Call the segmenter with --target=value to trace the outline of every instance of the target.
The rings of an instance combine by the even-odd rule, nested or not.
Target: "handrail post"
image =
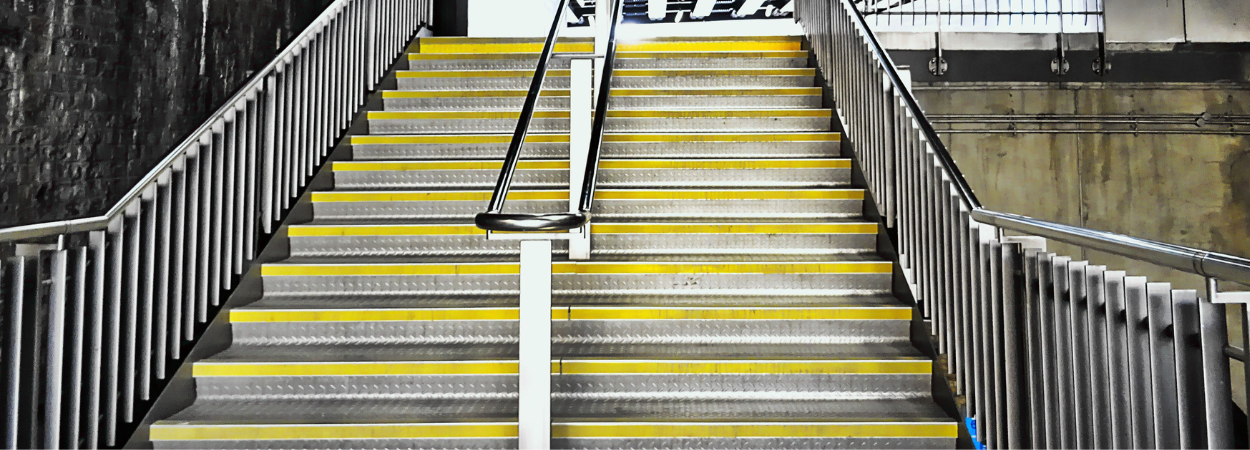
[[[591,144],[592,122],[592,92],[594,88],[594,76],[592,72],[594,62],[590,59],[575,59],[570,61],[571,67],[570,78],[570,128],[569,213],[580,213],[580,203],[583,187],[583,181],[581,175],[585,174],[588,156],[586,151]],[[585,260],[590,258],[590,224],[586,223],[580,230],[572,230],[569,242],[569,260]]]
[[[519,325],[519,391],[518,444],[520,449],[549,449],[551,429],[551,365],[552,245],[550,240],[525,240],[521,242]]]

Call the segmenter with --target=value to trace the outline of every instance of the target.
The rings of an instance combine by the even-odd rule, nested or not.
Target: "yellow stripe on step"
[[[757,223],[731,224],[691,224],[606,223],[602,224],[592,224],[592,234],[768,234],[772,235],[795,234],[876,234],[878,230],[877,224],[865,223],[830,223],[808,224],[779,224]]]
[[[618,45],[618,52],[701,51],[802,51],[802,43],[799,38],[785,37],[668,38],[654,38],[643,40],[622,40]],[[536,53],[542,50],[544,42],[526,38],[464,38],[447,37],[443,38],[422,38],[415,46],[422,54],[441,53]],[[559,39],[554,48],[555,52],[589,53],[594,51],[593,42],[583,39]]]
[[[779,159],[775,160],[753,159],[705,159],[695,160],[673,159],[656,160],[646,159],[614,159],[600,161],[599,168],[608,170],[625,169],[702,169],[729,170],[776,169],[851,169],[850,159]],[[411,171],[434,170],[500,170],[503,165],[503,161],[416,161],[412,162],[333,162],[333,170],[337,172],[366,171]],[[565,160],[528,160],[518,162],[518,169],[534,170],[547,169],[569,169],[569,163]]]
[[[564,307],[559,315],[553,308],[553,319],[558,320],[911,320],[911,308],[901,307],[852,308],[848,307],[814,308],[634,308],[609,307]]]
[[[431,438],[515,438],[518,434],[518,425],[514,423],[467,423],[365,424],[260,424],[239,425],[219,424],[190,424],[178,422],[158,422],[151,426],[150,437],[151,441],[276,440],[334,440],[357,439],[408,439]]]
[[[780,109],[778,110],[610,110],[606,115],[611,118],[771,118],[804,117],[831,118],[833,113],[829,109]],[[367,116],[368,120],[456,120],[460,119],[481,120],[514,120],[520,117],[520,111],[404,111],[400,112],[369,112]],[[570,117],[570,113],[566,111],[547,110],[533,112],[533,119],[557,119]]]
[[[332,169],[337,172],[368,171],[412,171],[435,170],[500,170],[503,165],[503,161],[417,161],[413,162],[335,162]],[[518,161],[517,168],[527,170],[556,169],[569,169],[569,161],[536,160]]]
[[[770,224],[764,223],[725,224],[601,223],[592,225],[592,233],[603,234],[769,234],[773,235],[790,234],[877,234],[877,225],[869,223]],[[289,228],[288,235],[292,237],[357,237],[380,236],[423,236],[484,235],[485,231],[473,225],[347,225],[343,226],[295,225]]]
[[[518,263],[466,263],[464,264],[376,264],[354,265],[291,265],[283,264],[262,266],[262,276],[396,276],[419,275],[515,275],[520,273]]]
[[[413,192],[317,192],[312,194],[312,202],[377,202],[400,201],[488,201],[492,196],[492,191],[425,191]],[[542,191],[519,190],[508,192],[508,200],[568,200],[568,191]]]
[[[231,310],[229,320],[233,323],[323,322],[367,322],[390,321],[514,321],[519,319],[518,308],[480,308],[446,309],[440,308],[418,309],[369,309],[297,310],[275,309],[256,309],[240,308]]]
[[[420,361],[416,362],[292,362],[272,363],[250,362],[198,362],[193,365],[193,377],[225,377],[248,376],[255,377],[278,376],[341,376],[416,375],[505,375],[518,373],[518,361]]]
[[[699,142],[714,143],[749,142],[753,143],[768,142],[838,142],[842,139],[839,133],[731,133],[727,134],[605,134],[604,142]],[[353,136],[351,141],[352,145],[409,145],[432,144],[506,144],[511,141],[512,135],[405,135],[383,136]],[[569,134],[529,134],[526,139],[526,143],[569,143]]]
[[[791,262],[701,263],[679,262],[647,263],[601,262],[555,262],[552,267],[554,274],[888,274],[892,273],[893,265],[889,262]],[[269,264],[262,267],[262,276],[404,276],[427,275],[515,275],[520,273],[518,263],[466,263],[462,264],[354,264],[332,265]]]
[[[784,360],[772,361],[726,360],[719,361],[703,360],[671,361],[643,360],[564,360],[560,362],[562,374],[765,374],[879,374],[902,375],[929,375],[932,371],[931,361],[926,360]]]
[[[864,191],[851,189],[805,190],[707,190],[638,190],[596,190],[595,200],[864,200]],[[407,191],[405,192],[314,192],[311,198],[314,203],[349,202],[430,201],[489,201],[492,191]],[[508,194],[508,200],[568,200],[568,191],[516,190]]]
[[[552,307],[552,320],[910,320],[912,310],[906,307],[746,308],[658,308],[636,307],[575,307]],[[376,309],[260,309],[241,308],[230,311],[230,323],[342,322],[470,321],[519,321],[518,308],[458,308]]]
[[[830,189],[828,190],[762,190],[758,191],[736,190],[711,190],[707,191],[685,190],[597,190],[595,194],[595,200],[860,200],[864,199],[864,192],[860,190],[846,190]]]
[[[559,262],[552,265],[553,274],[887,274],[892,273],[892,262],[808,262],[796,263],[788,262],[706,263],[675,262],[653,263],[584,262]]]
[[[439,236],[462,235],[485,235],[485,231],[473,225],[371,225],[341,226],[293,225],[288,230],[288,235],[292,237],[332,237],[341,236],[345,237],[360,236]]]
[[[616,52],[615,59],[713,59],[736,58],[740,59],[751,58],[780,58],[791,59],[808,57],[808,51],[783,50],[771,51],[648,51]],[[507,53],[409,53],[407,58],[411,61],[486,60],[538,60],[539,52]]]
[[[955,422],[945,423],[922,422],[918,423],[894,422],[832,423],[828,422],[806,423],[785,423],[771,422],[739,423],[659,422],[631,423],[609,422],[591,422],[587,423],[552,423],[552,438],[675,438],[698,437],[723,438],[945,438],[954,439],[958,437],[958,426]]]
[[[613,97],[663,96],[815,96],[821,93],[820,88],[813,88],[709,89],[614,89],[610,92]],[[524,98],[529,92],[525,90],[425,90],[421,91],[384,91],[382,95],[384,99],[439,98],[479,98],[483,97]],[[569,97],[569,90],[546,89],[541,92],[540,97]]]
[[[764,76],[815,76],[815,68],[744,68],[742,69],[618,69],[613,71],[613,77],[725,77]],[[534,70],[396,70],[396,77],[400,79],[450,78],[533,78]],[[570,76],[570,69],[554,69],[547,72],[547,78],[566,78]]]

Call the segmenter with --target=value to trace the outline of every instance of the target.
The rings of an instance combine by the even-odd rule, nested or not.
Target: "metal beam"
[[[735,17],[743,17],[755,14],[761,8],[765,1],[766,0],[746,0],[741,8],[732,15]]]
[[[691,14],[691,19],[701,19],[710,15],[712,12],[716,4],[716,0],[697,0],[697,1]]]
[[[655,21],[663,20],[667,15],[667,0],[648,0],[648,16],[650,20]]]

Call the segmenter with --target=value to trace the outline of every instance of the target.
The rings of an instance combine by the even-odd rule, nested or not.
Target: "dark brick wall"
[[[329,0],[0,0],[0,112],[4,118],[0,123],[0,227],[94,215],[106,211],[175,146],[212,113],[324,9]]]

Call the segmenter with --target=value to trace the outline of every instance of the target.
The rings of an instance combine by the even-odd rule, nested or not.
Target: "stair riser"
[[[908,343],[910,321],[904,320],[554,320],[552,324],[555,356],[575,356],[589,354],[589,346],[603,350],[608,346],[653,346],[681,342],[693,345],[749,345],[782,344],[823,345],[902,344]],[[232,324],[235,345],[384,346],[453,345],[496,346],[504,352],[489,358],[515,359],[518,340],[518,322],[514,320],[440,321],[413,321],[341,322],[248,322]],[[621,347],[609,354],[647,356],[644,351],[630,352]],[[760,359],[778,355],[754,355]],[[682,353],[680,347],[668,351]]]
[[[627,76],[613,77],[611,85],[615,88],[677,89],[682,88],[748,88],[771,87],[810,87],[814,85],[814,77],[809,75],[743,75],[739,76],[713,75],[711,76]],[[402,90],[475,90],[528,89],[533,76],[526,77],[445,77],[398,78],[398,88]],[[549,76],[544,79],[543,89],[569,89],[570,77]]]
[[[601,169],[596,185],[600,188],[762,188],[766,189],[803,188],[829,188],[844,187],[850,185],[851,169],[795,169]],[[496,184],[500,169],[481,170],[414,170],[392,171],[334,171],[335,189],[340,190],[493,190]],[[568,189],[570,169],[518,169],[512,182],[512,189]]]
[[[697,449],[750,450],[769,449],[839,449],[878,448],[955,449],[955,439],[927,438],[867,438],[606,438],[552,439],[552,449],[633,449],[644,450],[678,448]],[[332,440],[280,440],[246,441],[221,440],[205,441],[155,441],[155,449],[192,450],[210,447],[220,449],[312,449],[335,448],[368,449],[465,449],[500,450],[517,449],[517,439],[463,438],[440,439],[427,438],[423,439],[354,439]]]
[[[823,105],[820,96],[808,95],[749,95],[715,96],[690,95],[686,96],[613,96],[610,101],[612,110],[633,109],[740,109],[750,108],[767,109],[819,108]],[[387,98],[383,100],[385,111],[519,111],[524,103],[525,97],[439,97],[435,98]],[[569,110],[569,97],[541,97],[537,104],[537,110]]]
[[[869,273],[857,274],[740,274],[710,273],[702,274],[557,275],[553,275],[553,294],[599,296],[672,293],[687,291],[728,296],[747,294],[788,296],[811,295],[884,295],[892,288],[891,274]],[[465,294],[519,295],[519,277],[515,275],[430,275],[395,276],[263,276],[264,293],[272,297],[354,297],[435,296]]]
[[[702,69],[715,68],[807,68],[808,58],[661,58],[640,58],[618,53],[614,65],[614,69],[683,69],[698,68]],[[457,59],[435,60],[409,60],[408,70],[534,70],[538,59],[536,55],[531,58],[519,59]],[[571,60],[567,58],[553,58],[549,63],[549,70],[569,70]]]
[[[717,220],[821,220],[862,216],[863,201],[835,199],[827,200],[681,200],[658,199],[654,200],[596,200],[592,213],[600,221],[636,221],[690,219],[694,221]],[[319,219],[354,219],[358,220],[381,219],[398,219],[428,221],[470,221],[487,207],[486,201],[404,201],[400,202],[364,202],[314,203],[314,216]],[[568,200],[512,200],[507,202],[507,211],[511,213],[561,213],[569,211]]]
[[[587,404],[609,401],[638,402],[674,400],[695,401],[774,401],[777,409],[801,410],[803,400],[858,400],[862,401],[919,398],[927,397],[930,388],[929,375],[892,375],[882,374],[850,375],[656,374],[613,374],[609,375],[552,375],[553,415],[557,417],[577,417],[576,410]],[[333,401],[344,407],[355,401],[384,399],[395,404],[410,403],[419,408],[421,404],[440,402],[462,403],[468,409],[481,402],[508,402],[513,405],[504,414],[516,414],[517,375],[453,375],[363,376],[338,376],[196,377],[197,397],[209,401],[255,401],[260,400],[298,402]]]
[[[831,127],[830,117],[721,117],[717,118],[653,117],[608,117],[605,126],[605,132],[812,132],[828,131]],[[471,133],[500,133],[516,131],[517,118],[497,119],[369,119],[369,130],[371,134],[408,134],[417,135]],[[536,118],[530,122],[529,131],[533,133],[568,133],[570,125],[568,118]]]
[[[605,142],[602,152],[602,158],[653,158],[657,157],[674,158],[812,158],[837,157],[841,155],[839,142],[815,141],[783,141],[779,142]],[[397,160],[453,160],[476,159],[502,160],[507,152],[508,143],[492,144],[383,144],[353,145],[353,160],[364,161]],[[570,144],[566,143],[527,143],[521,148],[522,159],[541,159],[568,158]]]
[[[808,256],[854,254],[875,253],[877,236],[873,234],[780,234],[776,235],[710,234],[592,234],[592,257],[619,255],[779,255]],[[482,235],[450,235],[445,236],[300,236],[291,238],[291,256],[296,257],[379,257],[494,256],[509,260],[519,258],[519,245],[514,241],[488,240]],[[553,247],[556,254],[567,254],[567,242],[558,240]]]

